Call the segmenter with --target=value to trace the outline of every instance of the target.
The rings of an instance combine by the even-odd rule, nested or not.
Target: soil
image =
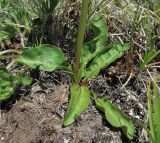
[[[97,92],[100,96],[104,96],[109,99],[131,119],[135,125],[136,129],[134,140],[128,140],[126,136],[123,133],[121,129],[112,127],[105,119],[102,113],[95,108],[95,103],[91,100],[88,109],[77,118],[75,123],[67,127],[63,127],[63,122],[70,96],[69,89],[71,82],[67,74],[61,71],[57,71],[53,73],[47,73],[39,71],[30,71],[33,78],[33,84],[27,89],[20,86],[10,100],[8,100],[1,103],[0,118],[0,143],[146,143],[150,141],[144,128],[148,124],[147,111],[147,102],[146,89],[147,81],[151,80],[149,74],[144,72],[142,75],[137,69],[133,69],[132,76],[128,83],[124,87],[124,84],[130,76],[132,65],[136,66],[138,64],[139,58],[134,56],[131,60],[126,57],[130,57],[129,53],[127,54],[116,62],[118,64],[113,64],[107,69],[97,78],[89,82],[90,91]],[[49,35],[50,39],[47,39],[49,44],[56,44],[56,46],[61,47],[67,60],[72,61],[74,54],[74,42],[73,38],[77,35],[76,30],[78,25],[79,5],[74,4],[66,6],[67,2],[65,5],[66,11],[63,15],[62,19],[54,19],[55,23],[50,25],[46,25],[46,29],[45,33],[53,33]],[[113,37],[113,33],[117,32],[116,25],[122,27],[118,33],[126,32],[125,36],[129,33],[130,29],[125,27],[129,24],[127,22],[117,23],[121,21],[110,18],[107,21],[109,28],[110,37],[108,43],[116,42],[118,39],[122,39],[124,43],[128,41],[129,37],[117,36],[118,38]],[[5,44],[4,49],[1,46],[1,50],[7,49],[11,48],[20,49],[20,42],[15,41],[3,43]],[[33,39],[39,30],[35,29],[32,33],[29,45],[35,45],[35,39]],[[7,65],[10,61],[10,59],[1,61],[0,64],[3,64]],[[85,38],[90,38],[88,33]],[[54,29],[55,25],[57,30]],[[143,43],[139,44],[143,46]],[[136,59],[136,62],[132,61]],[[19,70],[22,70],[21,66]]]
[[[69,79],[66,74],[61,72],[57,72],[50,74],[40,72],[38,76],[34,80],[33,84],[27,89],[20,88],[11,99],[2,103],[1,104],[0,141],[2,143],[131,143],[144,142],[146,133],[142,130],[141,123],[144,119],[146,106],[146,94],[144,89],[140,82],[133,78],[124,89],[120,89],[121,86],[120,81],[115,75],[111,79],[106,77],[106,75],[100,76],[95,80],[91,81],[90,86],[91,91],[97,91],[101,96],[105,96],[108,98],[116,105],[124,111],[126,115],[130,117],[133,121],[136,127],[136,134],[134,140],[130,141],[128,140],[120,129],[113,127],[107,123],[102,113],[97,111],[92,100],[87,110],[81,114],[81,116],[77,118],[75,123],[70,126],[66,127],[62,126],[64,117],[67,107],[69,95],[69,87],[70,83]]]

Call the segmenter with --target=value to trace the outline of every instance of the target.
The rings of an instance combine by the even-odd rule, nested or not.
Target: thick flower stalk
[[[73,66],[74,82],[75,84],[79,84],[78,69],[79,71],[80,65],[81,49],[82,48],[83,48],[84,37],[87,23],[88,16],[88,12],[89,0],[82,0],[82,6],[81,11],[80,22],[78,31],[78,35],[76,41],[76,49],[74,61]]]

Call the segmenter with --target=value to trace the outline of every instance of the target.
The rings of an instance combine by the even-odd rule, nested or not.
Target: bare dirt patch
[[[17,93],[16,97],[21,96],[14,103],[12,100],[2,104],[2,117],[0,129],[0,139],[2,143],[71,143],[109,143],[114,142],[118,143],[123,142],[127,143],[134,142],[142,142],[144,135],[142,134],[142,130],[139,123],[143,120],[145,114],[144,112],[144,108],[146,97],[144,91],[134,86],[138,85],[138,81],[132,80],[129,85],[122,90],[120,90],[120,84],[115,76],[115,80],[111,81],[106,78],[101,76],[97,79],[91,82],[91,86],[90,87],[92,91],[97,91],[101,96],[105,96],[113,101],[113,103],[123,110],[130,118],[132,118],[137,128],[136,131],[136,136],[134,141],[129,141],[124,135],[120,129],[114,128],[109,125],[105,120],[101,113],[95,109],[93,101],[91,102],[89,107],[81,116],[77,118],[75,123],[70,126],[65,128],[62,126],[65,113],[66,113],[68,98],[70,96],[68,91],[69,89],[69,82],[64,82],[60,79],[63,79],[65,75],[58,72],[50,75],[41,72],[39,79],[35,79],[34,84],[30,87],[30,91],[26,93],[26,90],[22,89]],[[57,78],[59,78],[59,82],[56,82]],[[6,106],[10,105],[10,109]]]

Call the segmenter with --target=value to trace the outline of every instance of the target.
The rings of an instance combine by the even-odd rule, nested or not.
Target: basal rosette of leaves
[[[71,95],[66,115],[64,121],[63,126],[67,126],[73,123],[76,117],[80,115],[84,110],[86,110],[89,104],[90,95],[92,95],[87,84],[89,80],[95,78],[99,75],[100,71],[108,67],[111,63],[115,62],[118,58],[122,57],[129,48],[129,46],[123,44],[115,43],[106,46],[105,44],[108,38],[108,30],[106,22],[103,17],[98,15],[94,17],[91,23],[91,30],[93,31],[94,37],[92,41],[86,42],[81,50],[82,50],[80,61],[80,67],[78,72],[78,76],[79,82],[78,84],[73,83],[70,88]],[[58,69],[65,69],[71,70],[67,67],[64,68],[65,64],[64,56],[60,48],[48,44],[44,44],[36,47],[31,47],[26,50],[22,52],[17,61],[18,62],[27,66],[33,69],[39,69],[44,71],[51,72]],[[122,111],[115,107],[109,100],[105,101],[104,98],[100,99],[94,98],[96,105],[97,109],[103,109],[106,119],[112,126],[116,127],[120,127],[129,139],[132,139],[134,135],[134,126],[131,120],[124,115]],[[117,120],[114,119],[116,115],[119,115]],[[110,110],[110,114],[108,114],[108,110]],[[72,65],[68,66],[71,67]]]
[[[64,120],[64,126],[67,126],[74,122],[76,117],[80,115],[80,113],[84,111],[87,107],[89,103],[89,100],[87,100],[91,93],[87,90],[82,90],[82,87],[87,89],[86,81],[88,81],[91,79],[96,78],[99,74],[100,71],[107,67],[117,59],[124,55],[124,52],[128,50],[129,46],[125,44],[117,44],[119,43],[112,44],[108,46],[105,46],[105,43],[108,38],[108,29],[106,23],[102,17],[101,16],[97,16],[93,19],[91,27],[93,31],[95,36],[92,41],[90,41],[85,43],[83,49],[82,47],[81,65],[79,71],[79,81],[81,81],[79,88],[77,86],[77,89],[73,90],[75,85],[71,86],[71,97],[65,119]],[[96,99],[95,97],[95,102],[98,109],[100,108],[105,114],[106,119],[112,126],[116,127],[120,127],[125,134],[129,139],[132,139],[134,135],[134,129],[135,131],[134,125],[130,119],[124,115],[124,113],[113,105],[109,100],[105,100],[104,98],[100,98]],[[83,97],[84,102],[80,102]],[[118,118],[116,120],[115,118],[118,114]]]

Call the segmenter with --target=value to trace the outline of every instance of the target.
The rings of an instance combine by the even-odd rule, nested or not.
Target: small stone
[[[1,141],[5,141],[5,137],[1,137]]]

